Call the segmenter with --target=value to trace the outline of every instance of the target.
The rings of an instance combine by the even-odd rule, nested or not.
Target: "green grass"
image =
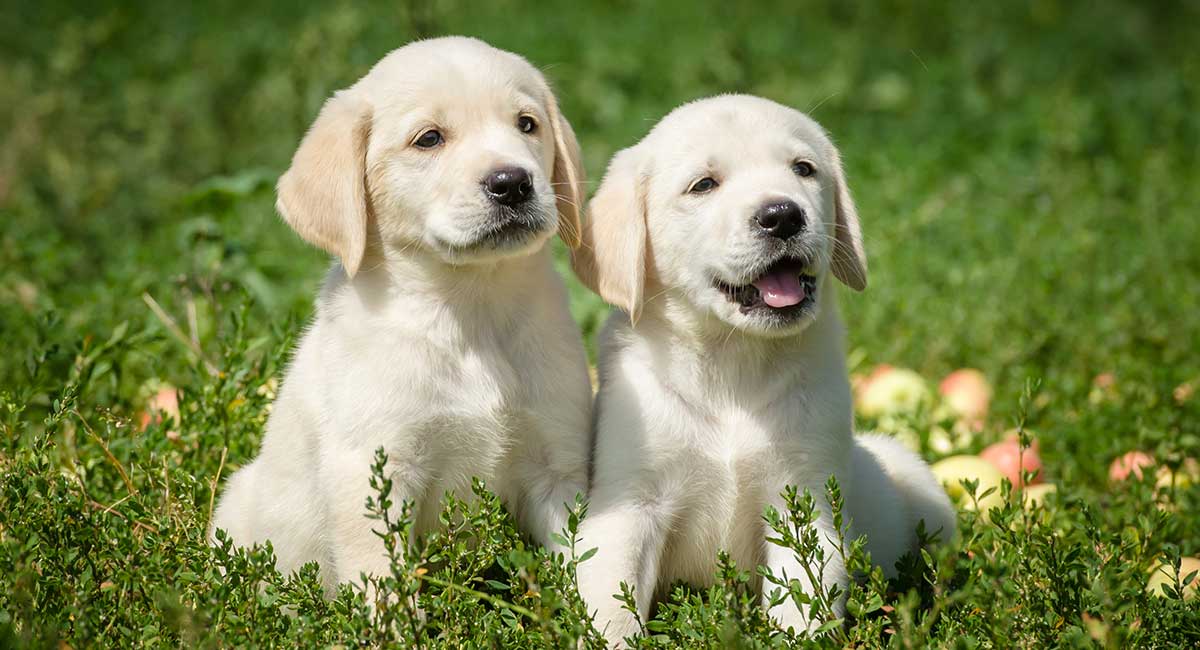
[[[1032,515],[1010,506],[982,518],[964,511],[961,543],[908,565],[899,580],[856,587],[851,619],[816,641],[824,645],[996,647],[1188,647],[1200,643],[1200,601],[1151,596],[1144,589],[1152,563],[1200,553],[1200,487],[1107,482],[1107,463],[1123,451],[1141,447],[1169,465],[1200,454],[1200,397],[1176,399],[1176,386],[1200,383],[1200,56],[1200,8],[1194,3],[1036,1],[1011,3],[684,3],[598,2],[557,11],[537,3],[280,3],[16,3],[0,12],[0,474],[0,645],[382,645],[566,647],[595,644],[565,565],[524,544],[494,500],[449,504],[448,529],[426,543],[400,550],[383,590],[419,596],[423,618],[402,599],[372,612],[350,586],[335,601],[322,600],[313,569],[291,577],[273,573],[267,551],[236,552],[203,544],[216,479],[255,455],[272,386],[305,319],[327,261],[289,232],[273,213],[272,185],[325,96],[357,79],[380,56],[418,34],[467,33],[523,54],[545,69],[581,139],[590,176],[677,103],[721,91],[753,92],[813,112],[841,145],[866,231],[872,286],[842,298],[858,369],[883,362],[912,367],[931,380],[958,366],[980,367],[998,392],[986,431],[967,451],[975,451],[1021,421],[1034,431],[1060,498]],[[778,646],[794,641],[773,628],[744,587],[747,567],[723,567],[716,586],[704,593],[681,586],[649,622],[648,647]],[[157,381],[182,389],[182,420],[138,428],[136,418]],[[600,302],[572,281],[572,308],[589,339],[606,312]],[[149,308],[147,296],[180,326],[181,339]],[[1117,377],[1112,391],[1094,391],[1093,378],[1104,372]],[[407,536],[402,520],[390,523],[393,543]],[[784,542],[807,553],[802,536]]]

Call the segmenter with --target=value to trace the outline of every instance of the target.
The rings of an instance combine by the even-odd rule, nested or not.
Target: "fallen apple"
[[[1023,505],[1028,509],[1031,509],[1044,506],[1049,495],[1053,494],[1057,492],[1057,485],[1049,483],[1034,485],[1028,485],[1021,491]]]
[[[939,392],[952,414],[977,426],[981,425],[988,412],[992,393],[992,389],[986,377],[981,371],[971,368],[964,368],[955,371],[946,376],[939,385]]]
[[[922,454],[921,435],[906,422],[894,421],[889,418],[880,419],[880,425],[879,430],[888,432],[891,437],[901,443],[904,447],[917,454]]]
[[[865,374],[860,373],[850,374],[851,389],[856,402],[861,399],[862,395],[870,384],[880,377],[890,372],[894,368],[889,364],[880,364],[872,368],[870,372]]]
[[[868,383],[892,371],[895,367],[890,364],[882,363],[877,365],[864,377],[864,381]]]
[[[1177,579],[1181,581],[1188,577],[1191,573],[1200,571],[1200,558],[1192,557],[1182,557],[1180,565],[1180,569],[1177,577],[1173,566],[1162,564],[1157,565],[1152,569],[1150,578],[1147,584],[1147,591],[1156,596],[1167,597],[1161,586],[1166,585],[1174,585]],[[1200,588],[1200,572],[1189,583],[1183,585],[1183,597],[1185,601],[1195,598]]]
[[[1093,382],[1092,389],[1089,394],[1088,398],[1091,403],[1097,404],[1115,399],[1118,395],[1116,376],[1110,372],[1105,372],[1094,377]]]
[[[1189,400],[1195,393],[1195,382],[1188,381],[1178,385],[1173,391],[1173,397],[1178,404],[1182,404]]]
[[[935,415],[933,420],[944,424],[934,424],[930,429],[926,439],[928,448],[939,455],[950,455],[974,446],[978,432],[962,420],[955,421],[947,426],[944,422],[946,418],[942,418]],[[886,419],[880,421],[882,425]]]
[[[1011,483],[1015,487],[1019,487],[1025,484],[1025,475],[1032,472],[1035,476],[1027,482],[1031,485],[1042,483],[1042,464],[1036,443],[1022,450],[1019,440],[1014,436],[1010,436],[999,442],[990,445],[981,452],[980,457],[995,466]]]
[[[1000,492],[1003,475],[990,463],[976,456],[968,455],[957,455],[945,458],[932,465],[931,469],[934,475],[941,483],[952,500],[964,509],[975,509],[976,505],[960,481],[967,480],[978,481],[978,486],[975,493],[978,501],[978,508],[984,512],[993,507],[1003,505],[1004,499]],[[995,488],[991,493],[980,498],[990,488]]]
[[[935,427],[930,432],[928,438],[928,444],[930,449],[938,454],[948,454],[955,450],[955,442],[950,432],[943,428],[939,427]]]
[[[180,415],[178,400],[178,389],[168,384],[163,384],[155,391],[147,401],[145,408],[138,416],[139,429],[143,430],[152,423],[161,423],[167,416],[178,422]]]
[[[867,378],[866,376],[860,373],[849,373],[849,381],[852,393],[856,398],[860,393],[863,385]]]
[[[1156,465],[1153,457],[1142,451],[1134,450],[1128,452],[1117,458],[1111,464],[1109,470],[1110,480],[1117,482],[1126,480],[1131,474],[1140,480],[1143,475],[1142,468]]]
[[[959,420],[952,425],[951,430],[955,442],[956,448],[961,448],[970,447],[974,445],[980,431],[982,431],[982,422],[972,423],[965,420]]]
[[[1165,465],[1159,467],[1156,473],[1156,488],[1173,488],[1181,489],[1189,487],[1195,483],[1200,482],[1200,462],[1193,458],[1186,458],[1178,469],[1173,470]]]
[[[931,401],[931,393],[923,378],[915,372],[907,369],[881,366],[863,381],[858,401],[858,409],[860,414],[866,417],[877,417],[888,415],[913,413]]]

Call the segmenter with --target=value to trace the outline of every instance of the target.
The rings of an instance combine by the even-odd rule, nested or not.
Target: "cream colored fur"
[[[743,570],[763,565],[812,589],[793,553],[765,542],[764,505],[785,511],[779,495],[788,484],[809,489],[821,503],[828,476],[837,475],[845,495],[851,538],[865,532],[873,559],[886,569],[915,547],[918,520],[948,537],[954,529],[954,510],[923,460],[886,437],[852,435],[851,397],[844,360],[843,325],[837,311],[834,277],[857,290],[866,286],[866,261],[858,219],[837,151],[823,130],[806,115],[760,98],[730,95],[689,103],[666,116],[642,142],[617,154],[594,199],[574,263],[582,280],[623,311],[612,316],[601,338],[590,513],[584,524],[582,548],[597,547],[599,552],[579,569],[580,590],[608,639],[615,644],[637,631],[634,617],[613,598],[623,580],[634,587],[640,616],[647,619],[654,598],[677,579],[704,586],[713,581],[717,552],[725,549]],[[713,283],[745,284],[781,251],[807,256],[818,279],[815,304],[794,322],[780,324],[740,310]],[[794,200],[809,215],[805,232],[784,244],[756,233],[752,215],[765,201]],[[823,582],[846,587],[848,574],[830,540],[836,537],[828,504],[824,504],[817,525],[829,561]],[[809,618],[788,601],[770,612],[783,626],[809,630]],[[701,195],[687,190],[703,176],[718,181],[716,189]],[[812,163],[817,174],[801,178],[792,169],[796,160]]]
[[[469,499],[472,477],[479,477],[504,500],[526,532],[543,545],[565,525],[565,505],[586,489],[590,390],[580,335],[568,312],[564,287],[552,266],[546,242],[557,230],[570,245],[579,242],[578,207],[584,197],[577,141],[541,74],[523,59],[470,38],[445,38],[412,43],[387,55],[364,78],[327,101],[280,182],[278,207],[287,223],[307,240],[339,257],[318,297],[316,316],[296,349],[267,425],[260,455],[226,480],[213,522],[241,546],[271,540],[281,572],[318,560],[326,588],[388,570],[382,542],[371,531],[378,524],[364,517],[371,461],[377,447],[386,449],[395,503],[413,502],[417,533],[435,527],[442,497],[448,490]],[[518,165],[530,171],[534,195],[528,217],[538,225],[519,241],[488,239],[494,211],[483,192],[480,179],[500,165]],[[444,134],[444,144],[425,151],[414,144],[430,128]],[[528,134],[517,127],[520,115],[535,119],[537,130]]]

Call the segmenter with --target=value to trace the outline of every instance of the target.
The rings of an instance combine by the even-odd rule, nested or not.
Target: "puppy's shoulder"
[[[597,337],[598,349],[602,357],[617,353],[628,344],[631,333],[629,315],[619,310],[612,309]]]
[[[641,359],[645,354],[646,342],[641,334],[634,328],[627,313],[614,309],[610,314],[605,324],[597,336],[598,368],[602,378],[619,366],[626,365],[632,362],[641,365]]]

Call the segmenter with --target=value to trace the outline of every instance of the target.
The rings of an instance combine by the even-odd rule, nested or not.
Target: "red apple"
[[[1184,382],[1176,387],[1173,391],[1173,397],[1178,404],[1182,404],[1189,400],[1195,393],[1195,386],[1193,382]]]
[[[139,429],[143,430],[152,423],[159,423],[168,416],[178,422],[180,415],[177,389],[168,384],[164,384],[148,400],[144,411],[139,414]]]
[[[1119,457],[1112,462],[1109,469],[1110,480],[1117,482],[1126,480],[1132,474],[1140,480],[1143,474],[1142,468],[1155,465],[1155,461],[1149,454],[1134,449]]]
[[[1093,378],[1093,385],[1088,397],[1089,401],[1094,404],[1097,404],[1115,399],[1118,395],[1116,376],[1110,372],[1106,372],[1098,375]]]
[[[866,374],[856,373],[850,375],[851,385],[856,400],[861,398],[862,394],[869,386],[872,382],[893,369],[890,364],[879,364]]]
[[[1019,440],[1015,436],[1011,436],[984,449],[980,457],[992,464],[1011,482],[1014,487],[1019,487],[1025,484],[1024,475],[1033,472],[1035,476],[1027,483],[1031,485],[1041,483],[1043,478],[1041,474],[1042,464],[1036,443],[1022,450]]]
[[[945,403],[957,417],[966,420],[974,425],[981,424],[988,412],[992,393],[992,389],[984,374],[976,369],[964,368],[955,371],[946,376],[940,384],[939,389]]]
[[[852,393],[856,398],[861,393],[862,387],[868,377],[860,373],[849,373],[849,381]]]

